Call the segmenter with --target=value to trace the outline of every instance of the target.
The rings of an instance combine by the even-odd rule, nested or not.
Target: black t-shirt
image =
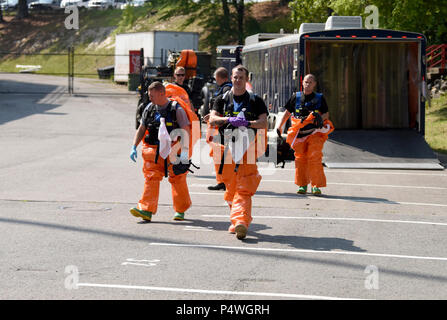
[[[181,85],[175,82],[174,84],[175,84],[179,86],[184,89],[187,93],[190,99],[191,99],[191,91],[189,87],[185,84],[183,84]]]
[[[284,106],[286,110],[293,114],[295,112],[296,108],[296,93],[294,93],[288,101],[285,106]],[[319,109],[320,110],[318,110],[320,114],[323,114],[328,112],[328,105],[323,95],[322,97],[321,105]],[[302,94],[301,98],[302,100],[303,95],[304,95],[305,99],[304,102],[310,102],[315,97],[315,93],[311,93],[310,95],[307,95]]]
[[[254,101],[250,106],[250,112],[254,114],[254,115],[258,117],[262,114],[266,113],[268,116],[268,110],[263,99],[256,95],[254,95]],[[212,108],[212,110],[217,111],[220,115],[224,115],[225,100],[223,99],[224,95],[219,95],[216,99]],[[246,91],[243,95],[239,96],[234,95],[233,97],[236,102],[239,103],[243,102],[245,99],[249,99],[250,98],[250,94]],[[232,101],[229,102],[232,103]]]

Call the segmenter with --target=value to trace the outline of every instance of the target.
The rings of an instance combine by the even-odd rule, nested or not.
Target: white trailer
[[[169,51],[180,51],[186,49],[198,50],[199,34],[195,32],[158,31],[127,33],[116,35],[115,50],[115,59],[114,82],[128,82],[129,66],[129,51],[144,49],[144,64],[153,67],[166,64],[167,62]]]

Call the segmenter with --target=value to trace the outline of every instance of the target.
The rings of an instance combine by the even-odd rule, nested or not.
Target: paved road
[[[169,183],[163,180],[158,213],[151,223],[143,223],[129,214],[128,209],[139,200],[143,184],[141,155],[135,164],[128,158],[134,130],[134,111],[137,97],[131,95],[69,96],[58,93],[58,77],[30,76],[28,82],[54,85],[55,94],[17,95],[0,95],[0,299],[206,299],[268,299],[447,299],[447,171],[326,169],[328,186],[321,197],[297,195],[293,179],[293,164],[288,162],[284,169],[269,169],[264,162],[260,164],[263,179],[254,200],[253,221],[246,240],[240,241],[227,232],[229,211],[220,192],[207,191],[206,186],[215,183],[206,145],[201,141],[201,168],[188,178],[193,205],[183,222],[174,222]],[[0,86],[11,85],[5,79],[0,78]],[[125,92],[125,89],[113,88],[112,93]]]

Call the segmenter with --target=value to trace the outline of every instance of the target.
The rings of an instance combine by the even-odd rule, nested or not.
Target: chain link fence
[[[0,94],[42,94],[63,93],[71,95],[75,94],[104,95],[133,95],[139,83],[139,72],[140,64],[134,73],[116,73],[114,60],[118,58],[130,60],[132,55],[122,55],[94,53],[78,53],[70,46],[65,52],[34,53],[12,52],[0,52]],[[115,83],[115,77],[128,80]],[[153,58],[143,57],[147,59]]]

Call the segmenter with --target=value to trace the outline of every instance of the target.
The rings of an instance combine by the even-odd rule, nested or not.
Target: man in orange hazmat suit
[[[322,161],[323,154],[322,152],[324,143],[328,138],[328,134],[334,130],[332,123],[329,119],[328,107],[324,96],[320,93],[313,92],[317,83],[314,75],[308,73],[303,80],[303,91],[295,93],[289,100],[285,106],[286,111],[279,127],[281,129],[292,114],[292,124],[288,131],[287,140],[294,152],[295,158],[295,184],[299,186],[298,193],[304,195],[307,191],[307,185],[311,184],[311,194],[318,195],[322,194],[320,188],[326,186],[326,179],[323,168]]]
[[[220,149],[214,150],[214,154],[219,154],[223,148],[223,155],[219,169],[226,187],[224,198],[229,205],[231,224],[229,228],[229,233],[236,233],[237,239],[244,239],[247,234],[248,228],[252,220],[251,212],[252,208],[252,197],[255,193],[262,178],[257,169],[256,159],[261,152],[257,149],[257,138],[267,131],[267,120],[268,110],[263,100],[256,95],[246,90],[246,83],[248,79],[248,71],[244,66],[240,65],[233,68],[231,77],[233,86],[231,90],[222,95],[217,97],[210,114],[209,122],[211,126],[218,126],[221,140]]]
[[[171,184],[173,204],[175,212],[174,220],[183,220],[185,211],[192,205],[186,179],[189,160],[189,153],[191,129],[191,122],[187,110],[188,106],[180,98],[176,101],[168,99],[166,95],[166,89],[161,82],[153,82],[148,89],[151,103],[144,109],[140,125],[135,134],[130,156],[132,160],[136,162],[137,154],[136,148],[143,139],[142,157],[144,161],[143,172],[145,179],[143,194],[137,206],[130,209],[131,214],[146,221],[151,221],[153,215],[157,212],[160,181],[166,176]],[[175,129],[183,129],[178,131],[180,139],[170,140]]]
[[[217,184],[213,186],[208,186],[208,190],[221,190],[225,191],[226,188],[222,178],[222,175],[218,173],[219,169],[220,160],[222,156],[221,154],[214,156],[213,150],[219,148],[215,148],[213,140],[213,136],[218,132],[218,127],[210,125],[209,120],[210,114],[207,114],[203,119],[207,124],[206,137],[206,141],[210,146],[210,157],[213,158],[216,174],[216,178]],[[229,80],[229,73],[227,69],[223,67],[219,67],[214,73],[214,77],[218,86],[219,86],[210,102],[210,106],[212,107],[217,97],[232,89],[232,84]]]

